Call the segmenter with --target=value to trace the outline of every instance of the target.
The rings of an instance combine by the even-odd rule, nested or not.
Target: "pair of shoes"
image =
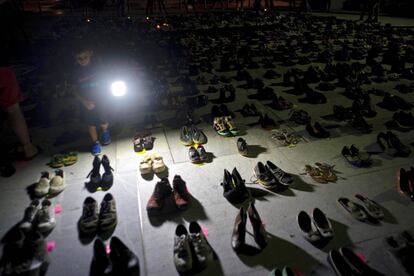
[[[75,164],[77,161],[77,152],[70,152],[63,154],[59,154],[53,155],[51,160],[48,165],[53,168],[60,168],[64,166],[69,166]]]
[[[81,233],[86,234],[92,234],[98,231],[107,231],[111,229],[114,229],[117,223],[117,216],[116,203],[114,198],[111,193],[106,193],[101,203],[100,208],[98,214],[98,205],[95,199],[91,197],[86,198],[83,203],[83,209],[82,214],[78,222],[78,226]]]
[[[392,156],[408,157],[411,153],[411,149],[407,146],[402,143],[398,137],[393,132],[389,131],[385,133],[384,132],[380,132],[377,136],[377,142],[383,151],[388,154]]]
[[[49,172],[42,172],[39,181],[35,184],[34,189],[34,194],[35,196],[41,198],[39,197],[49,196],[51,197],[56,195],[63,191],[66,187],[63,170],[59,169],[55,171],[55,175],[50,180],[50,176]]]
[[[200,225],[197,222],[193,221],[189,223],[189,228],[188,232],[183,224],[178,224],[175,231],[173,255],[174,259],[174,263],[178,272],[181,273],[185,273],[190,271],[195,267],[203,269],[210,263],[214,260],[214,253],[205,236]]]
[[[52,204],[48,199],[44,199],[40,205],[39,200],[35,199],[30,204],[25,210],[23,218],[19,225],[19,228],[24,231],[27,232],[31,230],[36,230],[42,233],[46,233],[52,230],[56,225],[56,221]]]
[[[403,168],[400,168],[397,173],[397,190],[403,195],[408,197],[412,200],[414,201],[414,168],[410,166],[410,170],[407,170]]]
[[[229,171],[225,169],[224,172],[223,183],[222,181],[221,185],[223,188],[223,195],[230,203],[235,204],[240,204],[242,203],[249,198],[249,193],[245,185],[245,182],[241,177],[239,173],[235,167],[230,175]]]
[[[207,138],[203,131],[194,126],[189,127],[185,126],[183,126],[180,131],[180,142],[186,146],[189,146],[195,144],[203,144],[207,143]]]
[[[236,135],[239,133],[239,129],[235,126],[234,121],[233,121],[231,116],[227,116],[223,117],[216,117],[214,118],[213,127],[217,133],[221,136],[225,136]]]
[[[311,119],[309,113],[303,110],[293,110],[290,112],[290,116],[289,120],[294,122],[297,124],[301,125],[305,125],[309,123]]]
[[[166,170],[166,167],[163,161],[163,157],[156,153],[151,154],[153,155],[146,154],[141,158],[139,168],[142,175],[148,174],[152,172],[157,173],[161,173]]]
[[[309,134],[313,137],[318,138],[328,138],[330,137],[330,133],[317,122],[312,126],[313,125],[309,122],[306,126],[306,129]]]
[[[150,135],[152,134],[145,133],[143,134],[136,134],[134,137],[133,142],[134,152],[140,152],[144,150],[152,150],[154,145],[154,142],[155,138]]]
[[[300,211],[297,217],[297,221],[300,228],[303,233],[305,238],[311,243],[316,244],[322,241],[326,241],[334,237],[334,232],[330,220],[326,216],[319,208],[315,208],[312,212],[312,218],[304,211]]]
[[[247,156],[248,154],[248,147],[247,143],[243,138],[239,137],[236,143],[239,154],[241,154],[243,156]]]
[[[185,181],[179,175],[175,175],[173,181],[173,189],[169,182],[168,178],[165,177],[160,180],[155,186],[153,193],[149,199],[146,208],[148,212],[161,210],[163,208],[165,199],[173,193],[174,201],[175,205],[178,209],[183,210],[187,208],[190,197],[189,193],[188,193]]]
[[[90,276],[114,275],[134,275],[138,276],[140,274],[139,269],[140,271],[139,259],[118,237],[114,236],[111,239],[109,246],[109,253],[107,253],[107,249],[103,241],[99,238],[95,240],[93,249],[94,249],[93,259],[92,260],[90,270]]]
[[[414,128],[414,118],[411,112],[407,112],[401,111],[393,114],[393,119],[396,124],[401,128],[407,129],[411,129]]]
[[[259,116],[259,120],[258,122],[262,128],[267,129],[265,130],[270,130],[278,127],[278,124],[271,118],[266,114],[260,114]]]
[[[372,165],[372,159],[371,159],[369,154],[365,152],[362,152],[357,148],[353,145],[349,146],[351,147],[344,146],[341,152],[343,157],[347,160],[350,165],[357,167],[368,167]]]
[[[293,270],[289,267],[288,266],[284,266],[282,269],[282,270],[278,268],[274,268],[268,275],[269,276],[294,276],[296,275]]]
[[[240,111],[241,113],[244,117],[257,116],[259,115],[259,111],[258,113],[256,106],[253,104],[248,104],[246,103],[242,108]]]
[[[381,207],[374,201],[361,194],[355,194],[355,198],[359,200],[362,205],[354,202],[347,198],[342,197],[338,199],[338,203],[354,218],[361,221],[366,221],[370,219],[379,220],[384,217],[384,213]]]
[[[198,145],[196,149],[193,145],[189,149],[189,158],[192,163],[196,163],[205,162],[208,160],[208,156],[206,151],[202,145]]]
[[[410,103],[409,103],[402,98],[398,96],[387,93],[386,93],[381,103],[376,104],[381,107],[390,111],[396,111],[400,109],[405,110],[409,110],[414,106]]]
[[[107,190],[112,186],[114,177],[112,172],[114,169],[110,166],[110,162],[108,157],[104,154],[101,160],[98,156],[94,157],[93,163],[93,167],[92,169],[87,176],[87,178],[90,178],[90,184],[101,187],[103,190]],[[104,168],[104,172],[101,177],[100,170],[101,164]]]
[[[350,249],[342,246],[339,250],[331,250],[328,255],[328,261],[335,272],[338,276],[355,275],[362,275],[379,276],[383,275],[369,266],[355,253]]]
[[[350,126],[352,127],[359,132],[364,133],[369,133],[371,132],[373,127],[372,124],[368,124],[362,116],[354,116],[349,122]]]
[[[264,249],[267,245],[266,232],[264,226],[260,217],[254,205],[254,202],[250,201],[246,211],[246,207],[242,206],[239,211],[235,219],[235,221],[231,239],[231,244],[234,251],[238,252],[242,251],[245,246],[246,224],[248,215],[253,228],[253,233],[254,239],[261,249]]]
[[[267,160],[267,164],[265,165],[261,162],[257,163],[254,169],[254,173],[256,177],[259,184],[268,189],[278,191],[283,191],[287,189],[289,185],[293,180],[289,174],[281,173],[279,168],[271,162]],[[283,182],[280,182],[280,178]]]
[[[408,274],[412,275],[414,271],[414,265],[413,267],[412,257],[414,253],[414,236],[412,231],[404,231],[398,234],[386,237],[384,241],[385,246],[389,254],[395,261],[398,265],[402,265],[405,269]]]
[[[319,183],[323,183],[324,184],[330,182],[336,182],[337,178],[335,170],[333,169],[334,167],[327,164],[315,163],[316,167],[309,165],[305,165],[305,170],[307,174],[312,177],[313,180]]]

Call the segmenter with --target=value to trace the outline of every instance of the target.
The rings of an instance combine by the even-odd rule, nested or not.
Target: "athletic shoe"
[[[36,197],[42,197],[48,194],[50,187],[50,183],[49,172],[42,172],[39,180],[35,185],[34,189],[34,193]]]
[[[101,139],[102,145],[108,145],[112,142],[111,141],[110,131],[108,130],[105,131],[104,130],[101,136]]]
[[[192,146],[192,147],[189,148],[189,158],[191,162],[196,163],[201,161],[200,158],[199,152],[198,152],[196,148]]]
[[[237,147],[238,151],[241,155],[246,156],[248,155],[248,147],[246,142],[243,138],[239,137],[241,138],[238,138],[237,143]]]
[[[19,226],[20,229],[26,231],[30,230],[32,228],[34,220],[36,215],[39,210],[39,201],[35,199],[30,203],[29,207],[27,207],[25,211],[24,216]]]
[[[110,162],[107,156],[105,155],[103,155],[101,162],[103,167],[104,167],[105,172],[102,175],[102,181],[101,185],[105,191],[106,190],[107,190],[112,186],[113,182],[113,175],[112,171],[114,171],[114,169],[110,166]]]
[[[100,185],[101,181],[101,177],[100,172],[101,161],[99,157],[97,156],[95,156],[93,162],[93,167],[92,169],[87,176],[88,179],[90,176],[90,183],[96,185]]]
[[[152,172],[152,159],[150,155],[148,153],[141,158],[139,168],[142,175],[148,174]]]
[[[322,238],[315,224],[311,218],[305,211],[302,211],[298,214],[297,219],[298,224],[304,236],[309,242],[314,243],[321,241]]]
[[[258,162],[254,169],[254,172],[256,176],[259,183],[260,184],[265,187],[268,188],[272,188],[276,186],[277,185],[277,181],[273,175],[270,171],[262,162]]]
[[[278,181],[282,184],[286,185],[290,184],[294,181],[293,176],[285,172],[270,161],[267,161],[266,164],[270,171]]]
[[[104,197],[102,201],[100,206],[99,217],[99,226],[100,230],[104,231],[115,227],[117,223],[117,213],[115,200],[111,193],[107,193]]]
[[[41,208],[37,213],[35,221],[36,221],[36,228],[42,233],[50,231],[56,226],[56,221],[53,209],[52,204],[49,200],[46,199],[42,201]]]
[[[136,135],[133,140],[134,152],[140,152],[144,149],[143,142],[143,137],[139,136],[141,135]]]
[[[171,186],[168,180],[168,178],[164,177],[156,184],[153,193],[149,199],[146,207],[147,211],[160,210],[162,209],[164,202],[165,198],[166,198],[171,195],[172,190]]]
[[[91,154],[95,156],[100,155],[102,151],[100,142],[98,141],[97,141],[92,145],[91,150]]]
[[[175,175],[173,181],[173,192],[175,204],[178,209],[186,209],[188,205],[189,197],[189,193],[188,193],[185,181],[179,175]]]
[[[64,190],[66,186],[64,177],[64,173],[63,170],[59,169],[55,171],[55,176],[51,179],[50,184],[49,194],[52,195],[56,195],[63,191]]]
[[[319,208],[315,208],[312,213],[312,219],[314,224],[323,238],[332,238],[334,234],[334,232],[330,221],[326,216]]]
[[[200,266],[200,268],[204,268],[205,267],[210,263],[212,262],[213,258],[213,253],[212,249],[208,243],[206,238],[202,231],[201,227],[200,226],[197,222],[193,221],[191,221],[189,226],[190,240],[194,248],[195,257],[196,257]]]
[[[192,127],[190,131],[191,137],[194,144],[203,144],[207,143],[207,138],[203,131],[195,127]]]
[[[98,208],[97,203],[94,198],[88,197],[84,200],[83,207],[82,215],[78,223],[79,229],[82,233],[92,233],[97,231],[99,218],[98,215]]]
[[[174,240],[174,252],[173,250],[174,258],[174,263],[178,272],[183,273],[187,272],[191,270],[193,265],[192,255],[189,243],[189,239],[187,230],[183,224],[179,224],[176,228]]]
[[[156,139],[151,136],[152,135],[148,135],[142,138],[143,146],[145,150],[152,150],[154,146],[154,139]]]
[[[105,245],[101,239],[97,238],[94,243],[94,253],[90,269],[90,276],[96,276],[107,275],[108,273],[109,263],[109,259],[107,254],[106,251]]]
[[[12,275],[45,275],[48,265],[48,254],[46,250],[46,246],[45,241],[41,233],[37,231],[31,231],[26,234],[22,254],[19,255],[17,259],[17,263],[15,263],[13,268],[14,272]]]
[[[151,156],[152,160],[152,169],[154,172],[155,173],[160,173],[164,171],[165,171],[166,167],[163,161],[163,157],[156,153],[155,153]]]
[[[111,250],[109,255],[112,265],[112,275],[139,275],[140,268],[139,261],[138,257],[117,237],[115,236],[111,238],[110,245]]]
[[[193,140],[190,132],[187,126],[183,126],[180,131],[180,142],[186,146],[189,146],[193,144]]]
[[[197,150],[199,157],[200,161],[203,162],[207,161],[208,159],[207,153],[205,149],[202,145],[198,145]]]

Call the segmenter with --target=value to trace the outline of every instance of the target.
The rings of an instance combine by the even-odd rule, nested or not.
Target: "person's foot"
[[[105,132],[104,130],[101,136],[101,139],[102,145],[109,145],[111,143],[111,139],[110,132],[109,130],[105,130]]]
[[[91,154],[95,156],[100,155],[102,150],[101,147],[101,145],[99,141],[96,141],[92,146],[91,150]]]

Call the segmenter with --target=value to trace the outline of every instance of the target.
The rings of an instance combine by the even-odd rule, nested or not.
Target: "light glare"
[[[126,93],[126,86],[124,82],[122,81],[116,81],[112,83],[111,88],[112,94],[117,97],[124,96]]]

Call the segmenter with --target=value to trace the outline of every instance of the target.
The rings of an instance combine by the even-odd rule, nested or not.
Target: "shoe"
[[[296,275],[290,267],[286,266],[284,268],[283,266],[282,272],[282,276],[294,276]]]
[[[283,276],[282,273],[282,272],[279,268],[275,268],[267,275],[270,276]]]
[[[108,255],[107,255],[105,246],[102,240],[98,238],[97,238],[94,243],[93,249],[94,251],[90,269],[90,276],[94,276],[109,275],[108,270],[110,262],[109,261]]]
[[[235,220],[231,241],[231,245],[234,251],[238,252],[245,244],[246,226],[247,214],[245,208],[242,206],[235,219]]]
[[[93,167],[92,169],[87,176],[87,178],[90,177],[90,183],[91,183],[95,185],[100,185],[101,181],[101,177],[100,172],[101,161],[99,157],[97,156],[95,156],[93,162]]]
[[[359,199],[361,203],[362,203],[366,213],[373,218],[378,220],[383,218],[384,217],[384,213],[381,207],[374,201],[360,194],[355,194],[355,198]]]
[[[101,186],[102,186],[104,190],[108,190],[113,184],[113,179],[114,177],[112,171],[114,171],[114,169],[110,166],[110,162],[108,157],[105,155],[103,155],[101,162],[102,166],[103,166],[105,171],[104,172],[102,175],[102,181]]]
[[[201,161],[200,156],[196,148],[192,146],[189,149],[189,158],[192,163],[197,163]]]
[[[267,116],[269,115],[265,114],[264,116],[262,115],[259,116],[259,123],[263,129],[270,130],[278,127],[278,126],[274,120]]]
[[[193,262],[192,255],[189,242],[189,237],[188,232],[184,225],[178,224],[176,228],[174,240],[174,249],[173,253],[174,257],[174,263],[176,268],[179,273],[183,273],[187,272],[191,270],[193,266]]]
[[[35,199],[30,204],[25,210],[23,219],[22,220],[19,225],[19,228],[24,231],[28,231],[32,229],[34,221],[36,215],[39,210],[39,200]]]
[[[139,260],[137,256],[117,237],[113,236],[110,242],[110,249],[111,249],[109,254],[110,262],[112,265],[112,275],[140,275],[140,269]]]
[[[46,250],[46,244],[43,236],[40,232],[36,231],[32,231],[27,233],[26,232],[22,255],[17,257],[22,261],[19,265],[14,268],[18,275],[34,275],[33,272],[38,272],[40,276],[46,273],[49,263],[48,254]]]
[[[206,237],[204,235],[200,226],[197,222],[193,221],[191,221],[189,227],[189,235],[190,241],[194,249],[195,257],[197,258],[200,268],[205,268],[208,264],[212,262],[214,256],[213,253],[212,249],[207,241]]]
[[[254,172],[258,180],[259,184],[260,184],[266,188],[274,188],[277,184],[276,180],[273,175],[270,171],[262,162],[258,162],[254,169]]]
[[[377,276],[384,275],[374,270],[370,267],[363,261],[362,262],[361,258],[350,249],[345,247],[341,247],[338,251],[342,256],[345,261],[350,265],[353,270],[358,275]]]
[[[190,133],[192,141],[195,144],[203,144],[207,143],[207,138],[203,131],[195,127],[194,127],[190,129]]]
[[[237,143],[237,147],[238,151],[241,155],[246,156],[248,155],[248,146],[246,142],[243,138],[239,137],[241,138],[238,138]]]
[[[99,214],[99,230],[102,231],[106,231],[115,227],[117,223],[117,213],[115,200],[111,193],[107,193],[102,200],[100,207]]]
[[[111,141],[110,131],[108,130],[105,131],[104,130],[101,136],[101,139],[102,145],[108,145],[112,142]]]
[[[152,161],[153,163],[151,156],[148,154],[147,154],[143,156],[140,161],[140,166],[139,166],[141,174],[143,175],[148,174],[152,172]]]
[[[365,119],[361,116],[359,116],[352,118],[349,122],[349,123],[351,126],[352,127],[359,132],[364,133],[369,133],[371,132],[373,127],[372,125],[367,123]]]
[[[414,175],[413,170],[407,171],[403,168],[400,168],[397,173],[397,189],[402,195],[407,196],[412,200],[414,201],[414,177],[411,177]]]
[[[310,122],[306,125],[306,129],[309,134],[313,137],[318,138],[326,138],[330,137],[330,133],[323,128],[317,121],[314,125],[313,127]]]
[[[185,181],[179,175],[175,175],[173,181],[173,192],[175,204],[178,209],[183,210],[187,208],[189,199],[189,193],[188,193]]]
[[[63,170],[59,169],[55,171],[55,176],[51,179],[50,184],[49,195],[53,195],[54,196],[58,194],[64,190],[66,186],[65,181],[64,174]]]
[[[198,145],[197,150],[199,158],[199,161],[202,162],[206,162],[208,159],[207,153],[203,146],[202,145]]]
[[[97,141],[92,145],[91,150],[91,154],[94,156],[100,155],[102,151],[100,142],[98,141]]]
[[[393,118],[394,122],[401,128],[414,128],[414,118],[411,112],[405,112],[401,111],[401,112],[394,113]]]
[[[48,199],[44,199],[41,204],[41,209],[37,212],[35,220],[36,222],[36,229],[42,233],[48,232],[52,230],[56,225],[56,221],[54,213],[52,206],[52,204]]]
[[[223,196],[232,204],[236,205],[245,202],[249,195],[246,187],[243,180],[240,175],[236,168],[234,168],[232,173],[231,175],[229,171],[225,169],[224,170],[224,174],[223,181],[220,186],[223,186]]]
[[[142,139],[143,148],[146,150],[152,150],[154,146],[154,140],[155,138],[150,135],[146,135],[148,136],[144,136]]]
[[[232,116],[226,116],[225,118],[224,116],[224,121],[228,130],[229,130],[232,135],[237,135],[239,132],[239,130],[235,125],[231,117]]]
[[[404,157],[408,157],[411,153],[411,149],[407,146],[403,144],[400,140],[397,135],[390,131],[388,131],[387,134],[389,145],[396,150],[395,156]]]
[[[168,180],[168,178],[162,178],[155,186],[153,193],[149,199],[146,207],[147,211],[160,210],[162,209],[164,202],[165,198],[167,198],[172,193],[172,189]]]
[[[143,142],[143,137],[140,136],[142,135],[136,135],[133,140],[134,152],[139,152],[143,151],[144,147]]]
[[[262,249],[266,247],[267,246],[266,233],[264,226],[258,213],[255,207],[253,202],[250,202],[248,207],[247,212],[248,215],[253,228],[253,233],[255,241]]]
[[[98,207],[97,203],[94,198],[88,197],[84,200],[83,207],[82,215],[78,223],[79,229],[82,233],[93,233],[97,231],[99,218],[98,215]]]
[[[50,187],[50,183],[49,172],[42,172],[39,180],[35,185],[34,189],[34,193],[36,197],[42,197],[48,194],[49,192]]]
[[[155,153],[151,156],[152,164],[152,168],[153,172],[157,174],[160,173],[164,172],[166,169],[166,167],[163,161],[163,157],[156,153]]]
[[[335,250],[331,250],[328,255],[328,261],[333,269],[336,273],[339,276],[344,276],[355,275],[351,267],[347,262],[342,256],[339,251]]]
[[[292,183],[293,183],[294,179],[291,175],[285,172],[281,169],[275,165],[275,164],[268,160],[266,163],[266,164],[269,169],[269,170],[278,181],[280,183],[284,185],[288,185]]]
[[[226,126],[225,124],[224,117],[216,117],[215,119],[214,117],[214,122],[213,127],[220,136],[228,136],[231,134],[229,130]]]
[[[322,239],[322,237],[319,232],[314,222],[311,218],[305,211],[301,211],[298,215],[297,217],[297,221],[300,228],[303,233],[304,236],[309,242],[314,243],[320,242]]]
[[[339,204],[354,218],[361,221],[365,221],[369,218],[368,217],[364,211],[364,209],[358,204],[357,204],[346,198],[339,198],[338,201]]]
[[[186,146],[189,146],[193,144],[193,140],[190,132],[187,126],[183,126],[180,131],[180,142]]]
[[[329,239],[333,237],[334,233],[331,222],[330,221],[326,216],[319,208],[314,208],[312,214],[312,219],[321,236],[326,239]]]

